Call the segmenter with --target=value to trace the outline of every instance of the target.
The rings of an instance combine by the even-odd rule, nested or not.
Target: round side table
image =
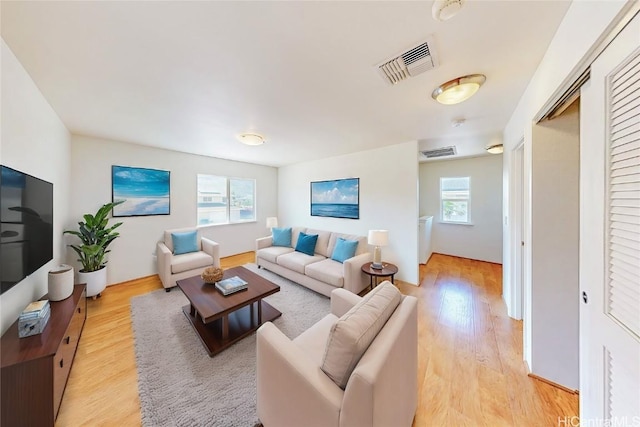
[[[374,277],[375,279],[375,286],[378,286],[378,277],[390,277],[393,284],[394,284],[394,275],[398,272],[398,268],[396,265],[389,263],[382,263],[383,267],[382,269],[375,269],[371,267],[372,263],[368,261],[368,263],[362,265],[361,270],[366,274],[370,276],[370,285],[372,290],[374,286]]]

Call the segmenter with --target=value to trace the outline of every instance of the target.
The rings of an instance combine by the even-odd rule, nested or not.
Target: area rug
[[[205,349],[183,313],[181,308],[189,302],[177,287],[167,294],[163,289],[132,298],[131,307],[142,421],[143,426],[244,426],[251,427],[258,423],[256,404],[256,338],[255,333],[243,339],[214,357],[209,357]],[[279,285],[281,291],[264,299],[284,314],[273,322],[290,338],[294,338],[331,311],[329,299],[270,272],[258,268],[253,264],[248,264],[244,267]]]

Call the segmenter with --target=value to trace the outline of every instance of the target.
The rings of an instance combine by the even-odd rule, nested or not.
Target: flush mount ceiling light
[[[497,144],[493,144],[486,147],[486,151],[492,154],[499,154],[503,153],[504,150],[502,142]]]
[[[471,74],[473,75],[462,76],[442,84],[432,92],[433,99],[442,104],[449,105],[457,104],[468,99],[476,93],[482,84],[486,81],[486,77],[481,74]]]
[[[445,21],[451,18],[459,12],[462,8],[466,0],[436,0],[432,7],[432,15],[435,20],[441,21]]]
[[[243,143],[247,145],[254,146],[262,145],[265,141],[265,139],[263,136],[256,133],[244,133],[239,135],[238,136],[238,140]]]

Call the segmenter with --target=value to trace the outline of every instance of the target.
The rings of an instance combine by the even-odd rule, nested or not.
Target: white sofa
[[[371,254],[368,249],[367,237],[299,227],[292,227],[291,247],[273,246],[272,236],[256,239],[256,263],[259,268],[264,268],[329,297],[334,289],[343,288],[357,295],[370,285],[369,278],[361,270],[362,265],[371,261]],[[358,244],[354,257],[346,260],[342,263],[331,259],[336,242],[339,237],[349,240],[357,240]],[[300,232],[318,235],[314,256],[310,256],[294,250]]]
[[[201,231],[195,227],[190,228],[185,228],[166,230],[164,233],[163,240],[157,243],[157,248],[156,253],[157,257],[158,273],[164,288],[169,292],[171,288],[176,286],[176,281],[201,274],[204,269],[211,266],[216,267],[220,267],[219,243],[201,236]],[[188,231],[197,231],[197,242],[199,251],[176,255],[174,253],[172,233],[190,232]]]
[[[359,316],[354,312],[365,299],[385,286],[394,288],[389,282],[384,282],[364,298],[341,289],[334,290],[331,295],[331,312],[292,341],[271,322],[264,323],[257,332],[257,401],[258,417],[265,427],[297,426],[314,427],[340,427],[364,426],[371,427],[410,427],[418,404],[418,351],[417,298],[404,295],[380,331],[371,338],[373,326],[377,321],[371,309],[382,305],[379,300],[370,306]],[[329,376],[342,368],[336,364],[335,356],[328,364],[327,359],[329,353],[350,362],[349,367],[355,363],[352,372],[345,371],[341,383],[347,378],[345,387],[340,386]],[[343,322],[341,339],[335,336],[338,321]],[[372,327],[367,326],[366,321],[371,321]],[[357,359],[363,347],[365,352]],[[328,345],[334,346],[332,353]]]

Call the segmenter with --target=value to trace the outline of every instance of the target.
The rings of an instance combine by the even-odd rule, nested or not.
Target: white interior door
[[[580,285],[586,302],[581,303],[580,318],[580,413],[582,425],[615,425],[625,426],[640,425],[640,15],[636,16],[591,66],[591,78],[581,90],[581,144]]]

